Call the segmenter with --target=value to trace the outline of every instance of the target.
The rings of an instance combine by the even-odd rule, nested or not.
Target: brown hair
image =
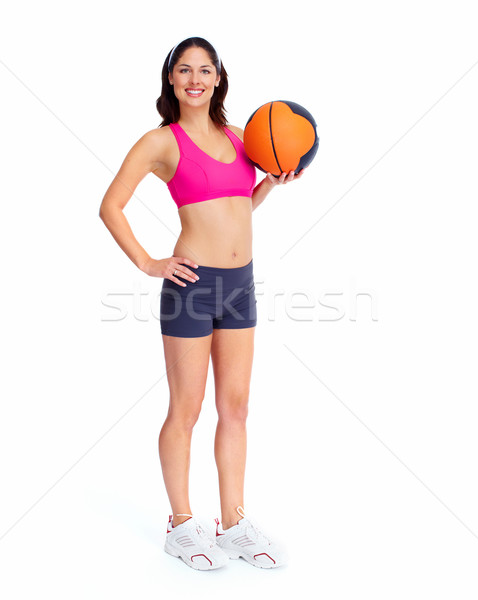
[[[221,76],[219,84],[215,90],[210,102],[209,114],[212,120],[217,124],[223,126],[227,125],[226,110],[224,106],[224,101],[228,88],[228,80],[227,73],[214,48],[208,41],[200,37],[191,37],[181,42],[169,52],[164,62],[162,70],[162,89],[160,97],[156,100],[156,107],[163,120],[159,126],[162,127],[178,121],[180,117],[180,111],[179,102],[174,93],[173,86],[170,84],[168,74],[173,71],[174,66],[187,48],[192,47],[200,47],[206,50],[217,72]]]

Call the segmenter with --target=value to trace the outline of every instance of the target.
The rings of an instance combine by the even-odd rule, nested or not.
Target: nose
[[[198,71],[191,70],[190,81],[191,84],[194,85],[200,83],[200,72]]]

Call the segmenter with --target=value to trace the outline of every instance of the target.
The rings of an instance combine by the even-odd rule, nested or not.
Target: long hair
[[[192,37],[184,40],[169,52],[164,62],[162,70],[162,89],[160,97],[156,100],[156,107],[163,120],[159,126],[162,127],[178,121],[180,117],[180,111],[179,102],[174,93],[173,87],[169,81],[168,75],[172,70],[185,50],[190,47],[200,47],[206,50],[217,72],[221,77],[218,87],[214,89],[214,93],[210,102],[209,114],[212,120],[217,124],[223,126],[227,125],[226,110],[224,106],[224,102],[228,87],[228,80],[227,73],[214,48],[208,41],[200,37]]]

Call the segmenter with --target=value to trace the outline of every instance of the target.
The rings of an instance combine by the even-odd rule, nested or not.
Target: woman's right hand
[[[142,270],[148,275],[155,277],[162,277],[170,280],[184,287],[187,285],[178,278],[182,278],[188,281],[193,282],[197,281],[199,277],[185,265],[188,265],[193,268],[197,268],[199,266],[189,259],[185,258],[172,256],[164,259],[157,259],[149,258],[143,266]]]

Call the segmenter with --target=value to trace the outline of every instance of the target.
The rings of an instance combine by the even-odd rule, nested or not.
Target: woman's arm
[[[265,199],[268,194],[275,186],[287,183],[294,180],[300,179],[306,169],[302,169],[297,176],[294,171],[290,171],[289,174],[283,172],[279,178],[275,177],[270,173],[267,173],[266,177],[254,188],[252,199],[252,210],[254,211]]]
[[[273,188],[274,184],[269,181],[266,176],[259,184],[255,186],[252,196],[252,212],[264,201],[266,197]]]
[[[135,265],[142,270],[151,258],[135,237],[129,224],[123,212],[124,208],[132,196],[137,186],[148,173],[158,168],[161,163],[161,134],[157,129],[148,132],[134,145],[125,158],[121,167],[108,189],[100,206],[99,215],[117,243]]]
[[[145,266],[151,257],[136,239],[128,222],[123,212],[114,208],[100,210],[100,217],[103,221],[113,237],[120,247],[131,260],[140,270],[144,271]]]

